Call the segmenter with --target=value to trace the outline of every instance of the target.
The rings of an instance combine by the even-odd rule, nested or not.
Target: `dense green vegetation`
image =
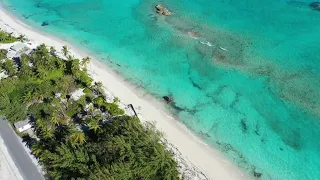
[[[13,36],[12,37],[12,33],[8,33],[3,31],[0,29],[0,43],[11,43],[17,41],[17,38]]]
[[[25,135],[24,139],[31,148],[32,152],[43,166],[46,173],[46,179],[63,179],[67,180],[74,179],[80,180],[89,179],[120,180],[141,179],[150,180],[179,179],[177,164],[161,142],[161,134],[155,130],[153,125],[141,123],[137,118],[124,115],[124,111],[118,107],[116,98],[113,102],[107,102],[100,82],[94,83],[87,73],[86,67],[89,57],[81,61],[70,56],[66,47],[63,48],[63,53],[69,60],[64,60],[56,56],[55,48],[48,49],[45,45],[41,45],[29,55],[22,55],[19,61],[6,60],[2,62],[1,67],[8,77],[0,80],[0,113],[5,116],[12,123],[31,117],[30,120],[37,138]],[[77,98],[73,98],[73,93],[81,88],[85,94]]]
[[[5,59],[7,56],[8,51],[4,49],[0,49],[0,60]]]

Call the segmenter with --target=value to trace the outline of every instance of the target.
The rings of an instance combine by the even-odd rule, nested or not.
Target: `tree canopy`
[[[124,115],[124,111],[119,108],[117,99],[112,102],[107,102],[100,83],[93,83],[93,79],[80,67],[85,66],[87,62],[83,62],[70,56],[68,61],[55,56],[56,51],[51,46],[50,51],[44,44],[28,55],[22,55],[19,59],[12,61],[7,60],[1,64],[1,68],[9,76],[0,80],[0,113],[5,116],[12,123],[31,117],[30,120],[37,138],[26,138],[32,151],[44,168],[46,175],[46,179],[68,180],[73,179],[82,180],[86,179],[131,180],[170,180],[179,179],[179,174],[177,170],[177,164],[174,160],[172,155],[161,141],[161,134],[151,124],[143,124],[135,117]],[[76,99],[71,96],[78,89],[83,89],[84,95]],[[64,50],[69,50],[65,46]]]
[[[12,33],[8,33],[3,31],[0,29],[0,43],[11,43],[17,41],[17,38],[13,36],[12,37]]]
[[[0,60],[5,59],[7,56],[8,51],[4,49],[0,49]]]

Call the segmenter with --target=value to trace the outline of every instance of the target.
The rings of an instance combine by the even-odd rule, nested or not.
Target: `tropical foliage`
[[[117,106],[118,100],[107,102],[100,83],[94,83],[86,72],[86,65],[90,58],[85,58],[83,62],[70,56],[67,61],[56,56],[56,50],[51,47],[49,51],[45,45],[41,45],[29,55],[22,55],[20,59],[4,61],[1,65],[2,69],[8,76],[0,81],[0,113],[13,123],[30,117],[36,138],[30,137],[24,137],[34,154],[43,166],[46,173],[46,179],[69,180],[73,179],[82,180],[86,179],[127,180],[170,180],[179,179],[177,164],[173,159],[172,154],[166,150],[165,145],[161,143],[161,135],[151,124],[142,124],[137,118],[124,115],[124,111]],[[77,98],[73,98],[73,93],[81,88],[85,94]],[[68,56],[68,47],[63,47],[63,54]]]
[[[4,49],[0,49],[0,60],[5,59],[7,56],[8,51]]]
[[[13,36],[12,37],[12,33],[8,33],[3,31],[0,29],[0,43],[11,43],[17,41],[17,38]]]

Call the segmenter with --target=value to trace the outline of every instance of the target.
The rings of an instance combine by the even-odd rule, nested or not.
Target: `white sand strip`
[[[219,180],[236,180],[249,179],[247,175],[239,170],[236,166],[229,162],[225,161],[225,157],[219,152],[203,143],[199,138],[191,134],[187,128],[176,120],[171,117],[164,112],[163,104],[149,96],[141,93],[118,75],[107,67],[97,61],[92,61],[88,66],[89,71],[95,80],[96,81],[101,81],[108,91],[120,99],[122,103],[134,105],[141,119],[151,121],[156,121],[157,128],[164,133],[168,142],[178,149],[183,159],[186,159],[194,165],[210,179]],[[63,45],[67,45],[70,49],[70,52],[77,58],[88,56],[92,57],[91,55],[87,54],[80,50],[76,49],[71,45],[56,38],[38,31],[26,25],[0,7],[0,28],[9,32],[19,33],[23,34],[35,44],[45,43],[46,45],[53,46],[59,51]]]

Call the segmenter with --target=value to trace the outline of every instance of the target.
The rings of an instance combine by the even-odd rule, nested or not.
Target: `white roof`
[[[14,126],[17,128],[22,128],[27,125],[29,124],[29,119],[25,119],[27,120],[21,121],[14,123]]]
[[[17,43],[10,47],[10,49],[17,52],[22,50],[22,49],[27,47],[24,43],[18,42],[20,43]]]
[[[18,54],[14,51],[9,51],[7,54],[7,58],[11,58],[16,57],[16,54]]]
[[[83,89],[78,89],[72,93],[71,97],[75,100],[81,99],[80,98],[81,96],[86,94],[83,92]]]

